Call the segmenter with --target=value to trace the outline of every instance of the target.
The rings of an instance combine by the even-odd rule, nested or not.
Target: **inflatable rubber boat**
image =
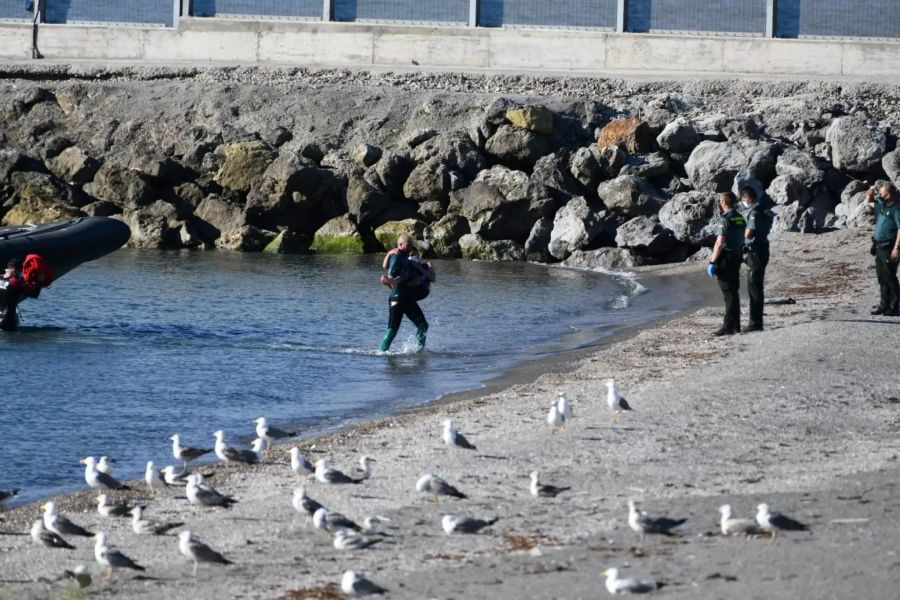
[[[72,220],[36,225],[13,226],[0,228],[0,268],[4,268],[10,260],[16,260],[21,265],[39,264],[46,272],[49,277],[48,285],[80,264],[97,259],[122,247],[131,236],[130,228],[124,223],[115,219],[100,217],[87,217]],[[18,324],[16,305],[26,297],[37,297],[40,286],[31,293],[14,293],[15,286],[0,285],[0,329],[13,330]],[[8,283],[5,278],[0,284]],[[28,280],[28,272],[23,277]]]

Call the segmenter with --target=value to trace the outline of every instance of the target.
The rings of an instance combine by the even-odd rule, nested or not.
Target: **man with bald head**
[[[890,182],[869,189],[866,196],[866,203],[875,210],[876,221],[873,239],[873,247],[876,263],[876,271],[880,288],[880,304],[872,313],[873,315],[900,316],[900,284],[897,277],[898,261],[900,261],[900,201],[900,195],[894,185]]]
[[[407,283],[419,277],[419,270],[413,266],[408,258],[414,249],[411,236],[404,234],[397,239],[397,247],[389,252],[386,261],[388,274],[381,277],[381,283],[390,288],[389,303],[389,315],[388,328],[380,347],[381,352],[387,352],[398,332],[404,314],[417,327],[416,340],[417,351],[424,350],[428,328],[428,323]]]

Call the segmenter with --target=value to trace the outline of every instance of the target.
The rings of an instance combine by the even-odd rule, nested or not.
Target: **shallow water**
[[[165,252],[124,250],[72,271],[39,298],[22,304],[23,331],[0,337],[4,395],[0,438],[6,441],[1,452],[0,488],[20,487],[22,501],[83,487],[83,471],[77,461],[87,455],[110,455],[117,478],[140,477],[147,459],[161,466],[173,463],[168,438],[178,431],[186,444],[212,447],[212,431],[222,428],[233,445],[254,438],[252,420],[264,414],[272,424],[317,433],[437,398],[446,393],[478,387],[513,365],[592,342],[622,326],[635,324],[683,309],[691,295],[687,284],[641,294],[641,286],[626,278],[538,265],[437,261],[438,282],[422,305],[431,326],[426,353],[411,354],[413,327],[406,320],[389,356],[375,351],[386,327],[387,293],[379,284],[380,257],[289,257],[223,252]]]

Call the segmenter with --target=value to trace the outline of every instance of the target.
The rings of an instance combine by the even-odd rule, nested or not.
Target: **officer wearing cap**
[[[746,224],[745,218],[736,210],[737,200],[732,192],[725,192],[719,195],[719,206],[723,214],[717,225],[716,240],[707,270],[708,276],[717,278],[719,286],[722,291],[725,304],[725,312],[723,326],[713,334],[717,336],[732,335],[740,332],[740,304],[739,293],[740,269]]]
[[[745,331],[763,331],[764,281],[766,268],[770,257],[769,242],[768,237],[773,223],[774,217],[771,204],[765,196],[762,200],[758,202],[757,193],[753,188],[748,187],[741,190],[741,207],[748,210],[745,234],[745,261],[748,266],[748,292],[750,304],[749,326]]]
[[[900,196],[896,188],[892,183],[885,183],[876,189],[876,185],[867,191],[866,203],[876,211],[876,221],[872,248],[876,261],[876,272],[880,288],[880,304],[872,313],[873,315],[900,316],[900,285],[897,277],[898,263],[900,256]]]

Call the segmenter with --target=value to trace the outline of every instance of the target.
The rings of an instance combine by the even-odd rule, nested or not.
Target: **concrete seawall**
[[[109,60],[268,63],[362,67],[370,66],[407,67],[417,63],[421,67],[599,73],[642,73],[740,75],[899,79],[897,65],[900,60],[900,42],[792,39],[681,35],[627,34],[578,30],[459,28],[336,23],[256,21],[204,18],[183,18],[175,29],[81,25],[41,25],[37,42],[41,55],[48,60]],[[0,23],[0,59],[27,59],[31,57],[31,24]]]

